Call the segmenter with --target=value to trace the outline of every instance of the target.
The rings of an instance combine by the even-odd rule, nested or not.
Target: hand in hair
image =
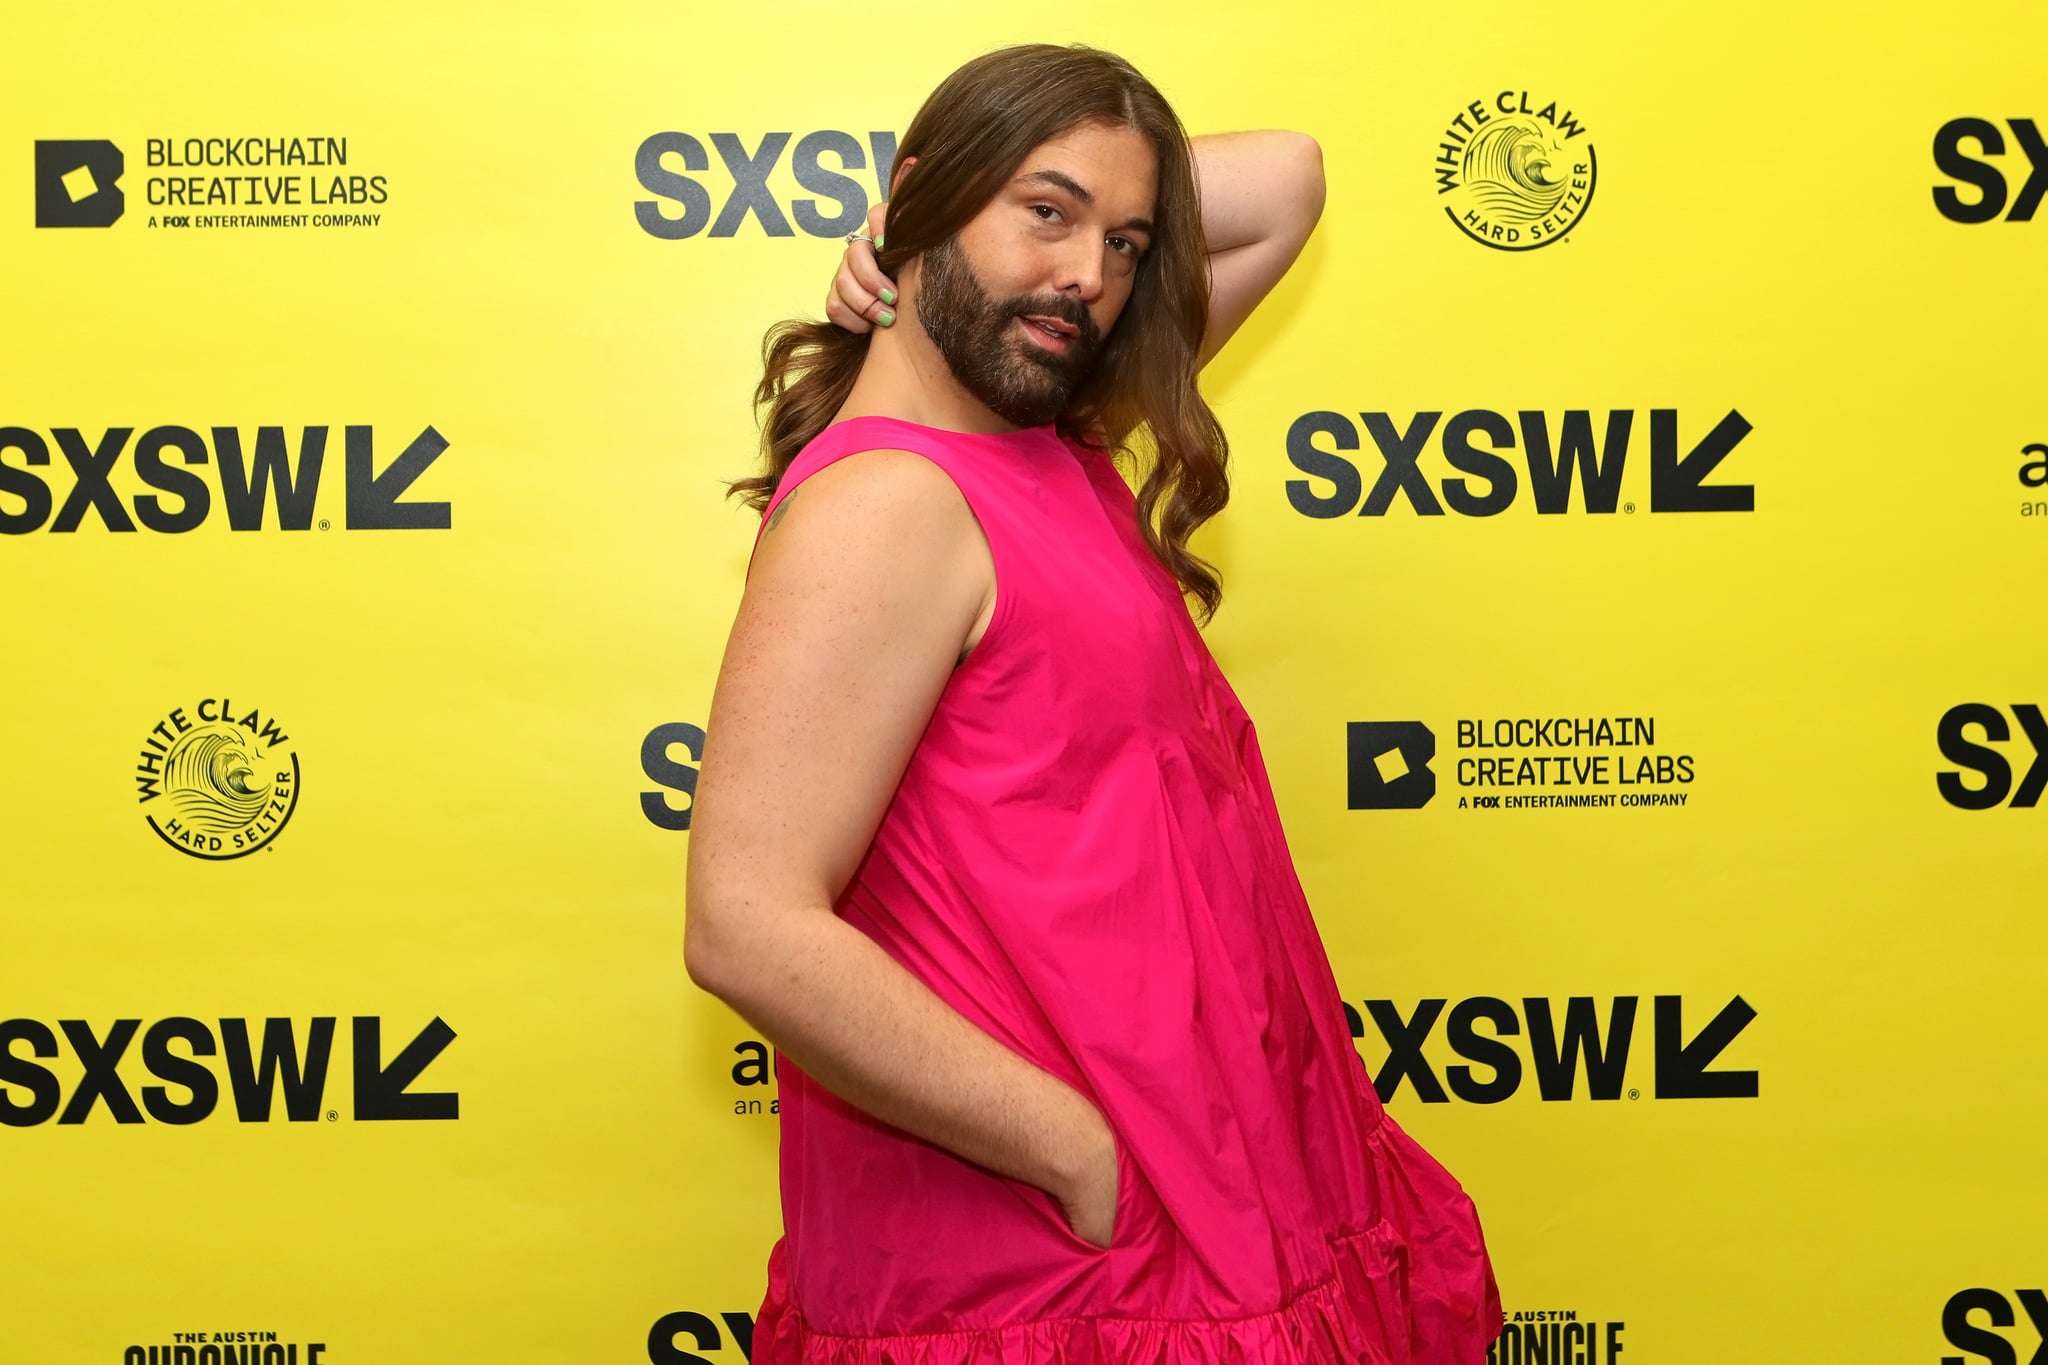
[[[880,271],[874,247],[866,240],[850,241],[827,294],[826,315],[831,322],[852,333],[866,334],[875,326],[888,327],[894,323],[897,294],[892,280]],[[879,240],[885,223],[886,204],[876,203],[868,218],[867,233]]]

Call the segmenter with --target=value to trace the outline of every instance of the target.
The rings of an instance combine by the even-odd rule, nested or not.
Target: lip
[[[1063,354],[1073,347],[1080,330],[1064,320],[1036,315],[1025,315],[1017,318],[1030,341],[1054,353]]]

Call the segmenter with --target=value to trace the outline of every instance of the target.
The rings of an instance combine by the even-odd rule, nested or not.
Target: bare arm
[[[693,809],[685,945],[686,969],[696,983],[728,1003],[820,1084],[863,1111],[998,1173],[1041,1187],[1062,1201],[1078,1234],[1106,1245],[1116,1202],[1114,1149],[1107,1124],[1089,1100],[979,1030],[832,909],[870,842],[993,583],[986,544],[964,501],[942,471],[915,454],[878,450],[848,457],[810,477],[759,545],[719,677]]]
[[[1320,145],[1307,134],[1282,130],[1215,134],[1191,139],[1212,279],[1210,315],[1199,358],[1206,365],[1292,267],[1318,221],[1326,198]],[[825,314],[836,324],[856,334],[893,323],[894,286],[879,269],[872,247],[865,240],[850,243],[828,292]],[[870,213],[869,233],[881,232],[887,205],[877,204]]]
[[[1326,195],[1320,145],[1310,136],[1297,132],[1266,131],[1216,134],[1191,139],[1212,276],[1210,314],[1200,356],[1206,365],[1246,320],[1297,259],[1319,219]]]

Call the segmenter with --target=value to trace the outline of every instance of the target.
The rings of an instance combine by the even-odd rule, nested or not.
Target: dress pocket
[[[1117,1174],[1117,1191],[1113,1216],[1110,1246],[1105,1251],[1121,1248],[1127,1244],[1136,1184],[1136,1169],[1128,1147],[1121,1136],[1112,1126],[1112,1136]]]
[[[1099,1246],[1081,1235],[1072,1227],[1059,1200],[1051,1195],[1046,1196],[1061,1234],[1074,1247],[1086,1255],[1103,1256],[1124,1245],[1128,1231],[1135,1172],[1126,1144],[1112,1126],[1111,1130],[1117,1176],[1117,1190],[1109,1246]]]

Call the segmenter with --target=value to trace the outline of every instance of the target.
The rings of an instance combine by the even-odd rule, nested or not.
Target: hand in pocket
[[[1068,1223],[1075,1234],[1099,1248],[1108,1249],[1113,1239],[1119,1191],[1119,1177],[1116,1139],[1105,1120],[1091,1142],[1091,1149],[1079,1175],[1059,1197]]]

